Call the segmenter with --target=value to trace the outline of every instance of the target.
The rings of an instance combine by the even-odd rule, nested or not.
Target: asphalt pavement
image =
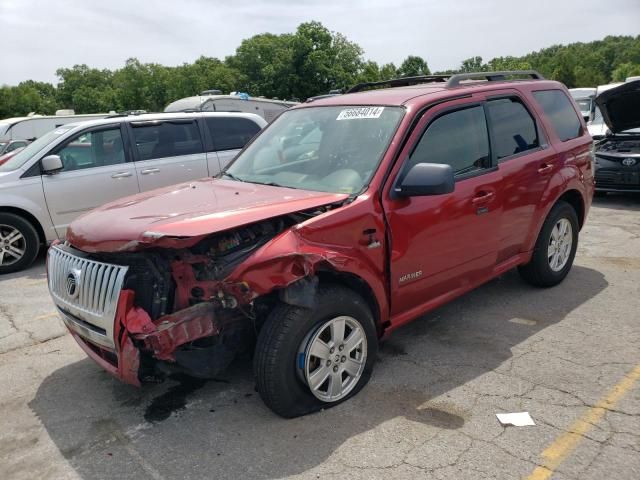
[[[239,359],[218,381],[204,382],[183,379],[137,389],[112,379],[84,355],[57,319],[47,292],[43,257],[28,271],[0,277],[0,408],[0,479],[203,479],[260,479],[283,478],[318,479],[544,479],[640,479],[640,196],[614,196],[596,200],[582,235],[573,271],[559,287],[539,290],[525,283],[512,271],[397,331],[382,347],[371,382],[359,395],[338,407],[302,418],[283,420],[267,410],[254,390],[249,359]],[[494,414],[528,411],[537,425],[524,427],[501,426]]]

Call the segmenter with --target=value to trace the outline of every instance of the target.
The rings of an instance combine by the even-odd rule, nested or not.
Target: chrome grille
[[[128,267],[100,262],[86,258],[85,254],[63,245],[55,245],[49,249],[47,261],[48,267],[48,281],[50,293],[66,324],[79,334],[105,347],[114,349],[113,329],[118,299]]]

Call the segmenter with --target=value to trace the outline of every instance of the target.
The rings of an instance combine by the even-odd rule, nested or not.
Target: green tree
[[[308,22],[300,25],[291,41],[294,75],[290,78],[292,86],[292,93],[299,98],[307,98],[311,96],[327,92],[332,89],[345,88],[353,85],[362,66],[362,49],[356,44],[347,40],[344,36],[338,33],[332,33],[319,22]]]
[[[463,73],[478,72],[482,71],[486,69],[482,62],[482,57],[477,56],[466,59],[461,62],[460,72]]]
[[[387,80],[395,78],[398,76],[398,70],[394,64],[392,63],[388,63],[384,65],[383,65],[380,70],[380,76],[381,80]]]
[[[234,85],[229,89],[245,91],[255,96],[286,98],[293,95],[291,83],[295,75],[293,63],[292,34],[277,35],[266,33],[243,40],[233,56],[227,57],[225,64],[227,71],[227,82]]]
[[[374,82],[382,80],[381,71],[377,63],[373,61],[367,61],[362,64],[361,70],[356,80],[356,83],[367,82]]]
[[[82,65],[76,65],[71,68],[64,68],[58,69],[56,73],[60,79],[57,89],[57,101],[61,108],[72,108],[78,113],[88,113],[104,111],[105,106],[108,106],[111,96],[110,89],[112,86],[113,73],[107,69],[102,70],[91,68],[84,64]],[[77,105],[74,104],[74,95],[81,102]],[[75,95],[80,88],[84,89],[81,94]],[[114,105],[106,110],[107,111],[118,106]]]
[[[625,81],[626,78],[633,76],[640,76],[640,64],[636,64],[629,62],[618,65],[613,71],[612,74],[612,80],[615,82],[620,82]]]
[[[422,57],[417,56],[409,55],[401,64],[397,71],[397,75],[400,77],[408,77],[422,75],[429,75],[430,73],[427,63]]]
[[[188,96],[196,95],[202,90],[215,88],[227,93],[231,91],[245,91],[255,96],[302,99],[338,88],[346,88],[360,82],[386,80],[401,76],[429,74],[427,61],[417,56],[407,56],[398,69],[391,63],[380,66],[374,61],[364,59],[362,49],[343,35],[329,30],[317,21],[299,24],[295,32],[282,34],[263,33],[242,41],[234,54],[224,60],[202,56],[194,62],[172,67],[151,63],[142,63],[133,58],[126,61],[122,68],[111,70],[79,65],[57,70],[59,81],[57,85],[27,80],[15,86],[0,86],[0,118],[36,113],[51,114],[60,108],[73,108],[78,114],[127,109],[163,110],[167,103]],[[640,75],[640,36],[609,36],[593,42],[551,46],[519,57],[510,56],[494,58],[485,63],[479,55],[462,60],[459,70],[449,70],[440,73],[536,69],[546,77],[564,82],[568,86],[595,86],[613,81],[621,81],[630,76]]]

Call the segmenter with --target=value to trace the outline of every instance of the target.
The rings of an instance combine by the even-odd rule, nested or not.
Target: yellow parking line
[[[34,318],[34,320],[43,320],[45,319],[54,317],[58,315],[57,312],[50,312],[52,313],[45,314]]]
[[[640,364],[624,376],[622,380],[609,391],[607,395],[598,401],[595,406],[591,408],[586,412],[561,435],[542,452],[543,465],[536,468],[526,480],[548,480],[560,464],[575,450],[586,434],[596,423],[602,419],[607,410],[613,409],[618,401],[629,391],[640,377]]]

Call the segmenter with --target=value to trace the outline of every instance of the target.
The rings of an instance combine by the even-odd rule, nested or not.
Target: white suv
[[[0,274],[21,270],[33,262],[41,245],[65,237],[67,226],[79,215],[112,200],[153,189],[203,177],[216,175],[267,122],[256,114],[222,113],[190,113],[119,116],[61,126],[39,138],[0,167]]]

